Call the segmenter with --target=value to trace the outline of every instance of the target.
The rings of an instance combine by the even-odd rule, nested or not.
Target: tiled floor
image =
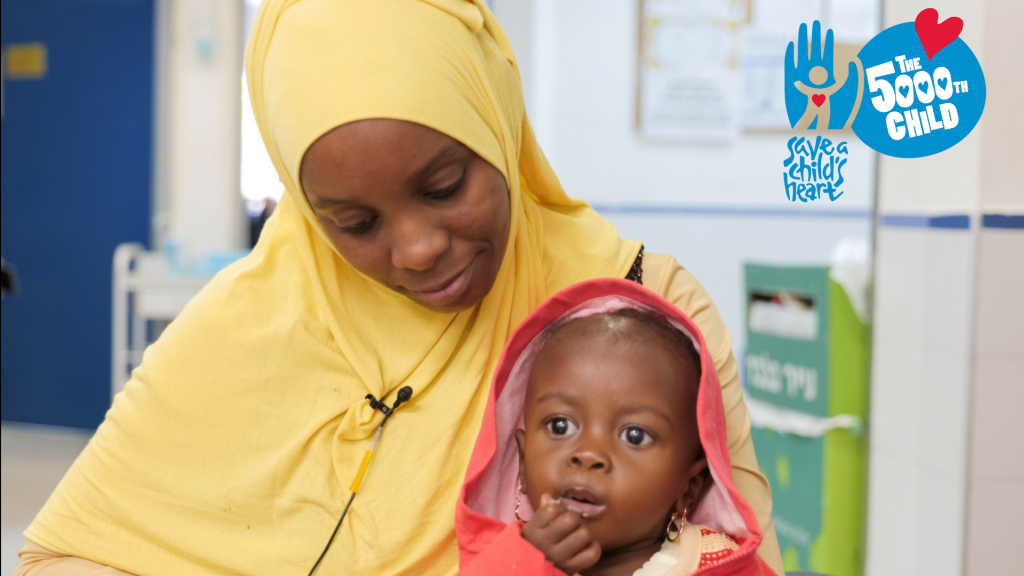
[[[84,432],[6,425],[0,428],[0,504],[0,576],[12,576],[17,564],[17,554],[24,542],[22,534],[87,442],[90,434]]]

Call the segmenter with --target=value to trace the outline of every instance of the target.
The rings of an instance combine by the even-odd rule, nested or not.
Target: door
[[[154,0],[1,0],[0,37],[4,52],[2,143],[0,150],[2,209],[0,213],[0,252],[18,269],[22,292],[17,298],[2,301],[2,420],[90,429],[99,425],[110,402],[111,266],[115,247],[122,242],[148,242],[150,237]]]

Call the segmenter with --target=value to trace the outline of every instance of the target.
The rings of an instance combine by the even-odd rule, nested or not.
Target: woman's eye
[[[572,422],[565,418],[557,418],[550,421],[547,426],[552,433],[557,436],[565,436],[575,434],[578,430],[577,426]]]
[[[633,446],[643,446],[648,444],[654,440],[652,436],[641,428],[631,427],[623,431],[620,437],[623,441]]]
[[[344,233],[359,234],[367,232],[375,224],[377,219],[376,217],[372,217],[357,224],[349,226],[338,226],[339,230]]]
[[[444,189],[426,193],[425,196],[430,199],[438,200],[447,198],[455,194],[462,186],[465,180],[465,173],[463,173],[458,182]]]

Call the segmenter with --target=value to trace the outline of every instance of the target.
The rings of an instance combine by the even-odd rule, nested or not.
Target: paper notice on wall
[[[881,0],[752,0],[752,13],[751,24],[759,30],[786,31],[794,35],[801,24],[806,24],[809,29],[815,20],[821,22],[823,31],[829,29],[833,30],[835,42],[841,44],[864,44],[880,32]]]
[[[672,18],[695,19],[727,21],[737,21],[746,17],[746,2],[742,0],[645,0],[645,16],[652,18]]]
[[[829,24],[834,33],[836,43],[843,44],[864,45],[880,32],[880,18],[881,6],[879,0],[827,0],[827,11]]]
[[[759,130],[784,130],[790,128],[785,101],[785,86],[784,55],[791,36],[782,32],[751,28],[744,31],[741,50],[740,65],[742,83],[741,122],[744,129]]]
[[[641,35],[643,39],[640,56],[640,74],[638,122],[641,135],[658,140],[675,141],[712,141],[727,142],[737,138],[739,127],[738,21],[746,16],[745,3],[732,0],[697,1],[685,0],[646,0],[644,4]]]
[[[657,72],[647,75],[641,101],[641,133],[645,136],[660,140],[695,141],[730,141],[736,137],[738,129],[736,108],[737,79],[735,74],[720,72],[691,73],[683,72]]]
[[[836,60],[835,72],[836,80],[842,82],[848,73],[846,65],[866,42],[878,32],[880,0],[753,0],[752,25],[744,29],[740,48],[741,94],[741,127],[746,130],[791,130],[785,104],[785,56],[789,42],[797,43],[801,25],[807,25],[808,43],[814,20],[821,21],[823,42],[829,29],[833,31]]]
[[[816,20],[823,20],[824,0],[753,0],[752,15],[752,25],[763,30],[787,31],[794,35],[800,24],[805,23],[809,25]],[[851,0],[872,2],[875,0]]]

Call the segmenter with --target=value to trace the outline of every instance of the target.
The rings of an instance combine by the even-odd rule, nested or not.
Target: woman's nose
[[[436,261],[449,247],[449,235],[444,229],[434,226],[430,223],[414,217],[410,217],[396,223],[392,238],[391,255],[393,267],[404,269],[409,269],[417,271],[426,271],[433,267]]]

